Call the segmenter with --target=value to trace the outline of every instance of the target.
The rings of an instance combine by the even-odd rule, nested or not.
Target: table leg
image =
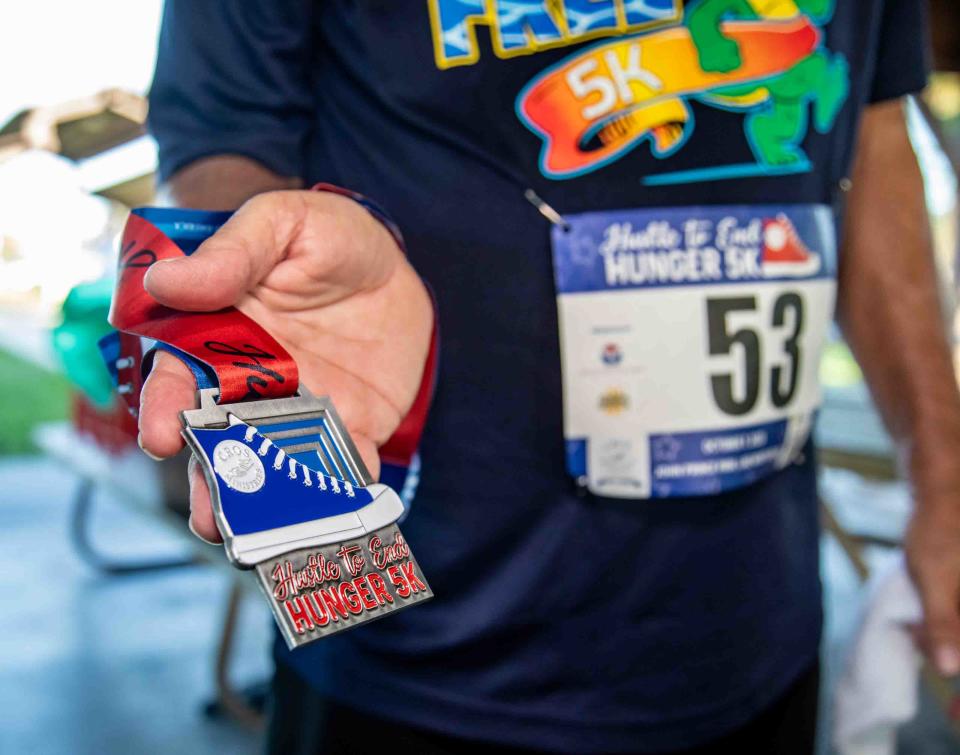
[[[78,554],[87,564],[103,573],[113,575],[122,575],[140,573],[183,567],[200,563],[196,558],[188,557],[147,561],[136,561],[122,562],[101,554],[92,544],[89,533],[89,519],[92,510],[96,483],[92,478],[83,477],[80,482],[74,498],[70,526],[70,538],[73,546]]]
[[[215,676],[217,691],[217,708],[247,728],[258,731],[263,728],[265,720],[263,712],[255,706],[244,692],[233,687],[229,678],[229,669],[234,643],[239,608],[244,592],[244,587],[239,577],[232,581],[225,608],[220,639],[218,646],[215,667]]]

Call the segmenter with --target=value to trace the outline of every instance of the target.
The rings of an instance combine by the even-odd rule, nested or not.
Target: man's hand
[[[960,515],[957,510],[960,503],[960,474],[954,469],[943,476],[943,488],[941,492],[916,490],[918,505],[909,527],[905,547],[910,574],[920,593],[924,611],[924,623],[917,633],[918,644],[941,674],[949,676],[960,674],[960,574]]]
[[[924,625],[919,633],[920,644],[941,673],[950,676],[960,673],[960,399],[939,302],[923,182],[908,135],[902,103],[890,102],[871,106],[863,117],[845,226],[846,235],[841,256],[838,316],[846,337],[860,363],[886,425],[901,448],[913,485],[915,512],[905,544],[907,563],[924,605]]]
[[[429,346],[434,309],[423,284],[387,230],[356,202],[336,194],[281,190],[252,198],[190,257],[155,264],[144,279],[147,290],[162,304],[185,311],[210,311],[234,305],[271,333],[298,362],[301,381],[315,393],[330,394],[371,474],[379,474],[378,446],[390,438],[416,397]],[[141,446],[154,457],[169,457],[183,448],[178,411],[196,407],[196,385],[188,368],[171,354],[159,353],[143,389],[140,418]],[[205,540],[220,541],[206,485],[195,463],[191,465],[191,528]]]

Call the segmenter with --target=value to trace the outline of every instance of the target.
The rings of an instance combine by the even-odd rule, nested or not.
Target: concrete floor
[[[206,565],[134,576],[103,576],[78,559],[67,538],[71,497],[77,485],[74,478],[43,459],[0,460],[0,526],[4,543],[0,557],[0,753],[23,755],[31,753],[75,755],[119,753],[227,753],[243,755],[260,751],[260,736],[203,715],[204,704],[213,697],[212,656],[229,575]],[[92,521],[96,542],[111,555],[142,558],[145,553],[165,557],[184,553],[176,538],[151,521],[100,497]],[[237,640],[236,680],[242,684],[265,678],[269,671],[269,615],[256,600],[244,601]]]
[[[241,755],[260,752],[261,737],[202,711],[214,692],[212,661],[229,574],[207,565],[132,576],[104,576],[78,558],[68,538],[70,504],[77,485],[75,477],[40,458],[0,460],[0,525],[4,545],[0,553],[0,753],[66,755],[129,753],[222,753]],[[151,518],[128,511],[101,493],[96,500],[91,529],[99,549],[115,557],[176,556],[185,553],[182,541]],[[897,534],[906,512],[903,488],[868,489],[844,473],[830,473],[824,486],[844,522],[861,517],[858,524],[885,534]],[[826,676],[832,679],[855,620],[860,590],[855,576],[836,544],[825,543],[823,567],[827,589],[828,632],[825,646]],[[257,598],[243,601],[233,676],[239,685],[264,679],[269,672],[269,616]],[[943,755],[960,752],[940,712],[926,700],[918,719],[900,733],[900,755]],[[874,564],[890,556],[890,552],[872,551]],[[864,519],[863,498],[870,499],[873,513]]]

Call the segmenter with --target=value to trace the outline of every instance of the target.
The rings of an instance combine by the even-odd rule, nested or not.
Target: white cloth
[[[866,604],[845,669],[835,689],[834,708],[834,744],[841,755],[893,755],[896,744],[896,727],[913,718],[917,711],[919,676],[922,658],[912,638],[910,627],[922,621],[922,608],[919,597],[909,578],[902,558],[897,558],[875,574],[868,584]]]

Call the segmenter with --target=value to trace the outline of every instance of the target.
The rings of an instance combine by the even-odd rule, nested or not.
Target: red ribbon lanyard
[[[429,349],[418,392],[410,409],[388,441],[379,450],[380,459],[385,463],[405,467],[409,466],[418,449],[432,401],[437,377],[439,347],[438,314],[434,301],[434,318]]]
[[[298,368],[293,358],[275,339],[254,321],[233,307],[210,313],[173,310],[158,303],[144,288],[143,281],[147,270],[157,262],[185,256],[184,252],[169,238],[149,221],[133,214],[128,219],[124,232],[118,266],[118,280],[110,314],[110,323],[120,331],[160,341],[181,351],[210,367],[219,381],[220,403],[291,396],[297,391],[299,383]]]

